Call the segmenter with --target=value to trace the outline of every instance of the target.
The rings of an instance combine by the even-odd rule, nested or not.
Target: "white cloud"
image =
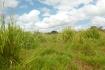
[[[76,0],[78,1],[70,0],[61,0],[63,1],[59,0],[39,0],[42,2],[46,4],[51,5],[57,8],[58,9],[59,9],[57,13],[58,14],[51,15],[50,13],[49,15],[49,10],[47,10],[45,9],[47,13],[48,16],[47,17],[45,16],[42,21],[36,23],[36,26],[40,27],[39,28],[39,30],[46,31],[47,31],[51,28],[49,27],[55,28],[53,27],[58,27],[58,31],[59,29],[58,25],[59,27],[61,24],[62,30],[64,26],[65,27],[66,26],[64,25],[73,27],[78,30],[79,29],[80,29],[84,28],[82,29],[87,28],[89,27],[83,27],[82,25],[78,25],[78,26],[76,25],[80,22],[78,21],[84,20],[88,18],[92,19],[91,20],[91,25],[101,26],[105,26],[105,18],[102,17],[105,16],[105,4],[104,0],[98,0],[96,4],[96,5],[91,4],[89,3],[93,1],[91,0]],[[80,4],[82,3],[86,5],[84,6],[79,9],[75,9],[74,7],[79,5]]]
[[[105,0],[97,0],[97,1],[96,5],[90,4],[84,6],[83,8],[79,9],[79,11],[88,15],[89,16],[105,16]]]
[[[43,17],[47,17],[51,15],[50,13],[50,9],[49,9],[45,7],[46,8],[42,8],[41,10],[42,14]]]
[[[39,16],[40,12],[39,11],[34,9],[35,10],[33,10],[28,13],[26,13],[20,16],[17,16],[17,24],[21,26],[21,27],[26,29],[27,30],[31,30],[32,28],[33,26],[34,28],[35,23],[39,21]]]
[[[33,27],[30,27],[35,25],[34,29],[35,28],[39,28],[39,31],[49,31],[54,29],[54,28],[58,30],[60,29],[59,27],[60,25],[62,30],[65,26],[69,26],[73,27],[78,30],[78,29],[87,28],[89,27],[84,27],[80,24],[81,25],[77,25],[79,24],[79,21],[85,20],[89,18],[91,20],[88,20],[92,22],[90,22],[92,26],[93,25],[100,26],[105,26],[105,17],[104,19],[105,13],[105,1],[103,0],[97,0],[97,1],[96,5],[91,4],[90,2],[94,1],[92,0],[75,0],[77,1],[73,0],[61,0],[63,1],[59,0],[39,0],[42,2],[46,4],[51,5],[57,9],[58,9],[57,13],[52,15],[53,14],[51,14],[49,9],[45,8],[41,10],[44,13],[42,14],[44,17],[40,22],[39,18],[40,20],[39,16],[40,12],[37,10],[32,10],[31,12],[23,14],[24,15],[18,16],[18,20],[17,24],[18,22],[22,27],[26,29],[30,29]],[[73,8],[76,7],[81,4],[84,4],[84,6],[78,9]]]
[[[93,18],[91,22],[93,26],[99,26],[97,27],[104,26],[105,28],[105,18],[103,17],[101,17],[97,16]]]
[[[96,5],[91,4],[91,2],[95,2],[92,0],[75,0],[77,1],[73,0],[61,0],[63,1],[59,0],[39,0],[42,2],[50,5],[54,5],[52,6],[62,11],[72,11],[70,10],[75,9],[73,8],[81,4],[84,4],[85,6],[78,10],[77,8],[77,11],[80,12],[87,14],[88,16],[92,15],[93,16],[105,16],[105,0],[97,0]],[[79,14],[80,13],[78,13],[78,14]]]
[[[98,0],[97,5],[96,5],[98,8],[98,10],[100,14],[105,16],[105,0]]]
[[[46,4],[54,6],[58,8],[58,9],[65,10],[69,10],[76,6],[77,6],[82,3],[83,4],[89,4],[89,3],[93,1],[91,0],[75,0],[77,1],[73,0],[61,0],[63,1],[59,0],[39,0],[42,2]]]
[[[76,25],[77,22],[81,20],[83,20],[87,18],[85,15],[85,14],[81,13],[78,14],[78,12],[75,11],[75,10],[73,12],[70,13],[70,12],[67,11],[60,11],[56,15],[51,15],[49,17],[46,17],[40,22],[36,24],[39,28],[42,28],[43,30],[50,30],[46,28],[52,28],[52,27],[57,29],[56,27],[61,26],[62,28],[68,26],[74,27]],[[65,25],[66,24],[66,25]],[[59,29],[59,28],[58,29]]]
[[[76,0],[78,1],[72,0],[61,0],[63,1],[59,0],[39,0],[42,2],[46,4],[51,5],[56,8],[59,9],[57,13],[58,14],[52,15],[48,16],[50,17],[45,17],[42,21],[37,23],[37,26],[41,28],[45,28],[47,29],[45,30],[49,30],[47,28],[51,27],[57,27],[59,25],[60,26],[61,24],[62,28],[66,26],[71,26],[75,28],[76,30],[77,28],[80,29],[80,26],[78,27],[75,25],[78,24],[78,21],[87,19],[88,17],[83,8],[83,10],[80,10],[73,8],[81,4],[83,4],[87,5],[91,2],[93,1],[91,0]]]

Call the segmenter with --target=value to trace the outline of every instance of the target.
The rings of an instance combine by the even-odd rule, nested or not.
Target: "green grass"
[[[0,30],[0,70],[105,70],[105,32],[97,28],[91,28],[84,31],[84,30],[79,31],[77,32],[74,30],[68,28],[64,30],[60,33],[54,34],[43,33],[37,32],[27,32],[16,26],[12,24],[9,24],[8,27],[1,27]]]

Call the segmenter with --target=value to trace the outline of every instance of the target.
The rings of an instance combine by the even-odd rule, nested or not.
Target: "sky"
[[[7,19],[10,17],[7,17],[11,15],[15,16],[16,24],[18,25],[25,30],[31,31],[35,31],[37,30],[43,32],[49,32],[55,30],[59,31],[67,27],[69,27],[73,28],[77,30],[84,29],[86,29],[92,26],[102,27],[105,28],[105,0],[5,0],[4,6],[4,8],[1,6],[3,6],[3,2],[4,0],[0,0],[0,14],[5,14]]]

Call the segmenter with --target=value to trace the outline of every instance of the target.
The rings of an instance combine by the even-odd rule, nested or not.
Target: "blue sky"
[[[48,32],[54,30],[58,30],[58,31],[66,27],[71,27],[78,30],[79,29],[85,29],[91,26],[103,26],[104,29],[105,23],[105,1],[103,0],[10,0],[5,0],[5,7],[4,8],[0,7],[1,9],[0,13],[3,13],[7,15],[14,15],[16,19],[16,24],[23,28],[23,29],[28,30],[38,30],[44,32]],[[2,3],[4,0],[0,0],[0,5],[2,5]],[[1,11],[4,10],[4,12]]]
[[[54,7],[40,2],[41,1],[35,0],[16,0],[20,3],[19,4],[16,8],[12,8],[10,7],[5,9],[7,13],[7,14],[11,14],[15,13],[16,14],[21,15],[25,13],[29,13],[31,10],[35,9],[40,10],[41,13],[41,9],[46,8],[50,9],[51,10],[50,13],[52,13],[52,14],[56,12],[55,10],[56,10]]]

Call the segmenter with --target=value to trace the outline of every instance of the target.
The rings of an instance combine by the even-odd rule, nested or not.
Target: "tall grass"
[[[77,31],[72,30],[74,29],[67,28],[62,31],[64,32],[62,32],[60,37],[61,37],[63,41],[67,42],[68,41],[72,41],[76,32]]]
[[[104,30],[101,30],[97,28],[91,28],[84,31],[83,30],[79,31],[76,31],[72,29],[67,28],[63,31],[60,33],[55,34],[51,34],[36,32],[27,32],[15,25],[10,23],[6,27],[2,27],[1,25],[0,32],[0,70],[105,70],[105,34]]]
[[[0,56],[1,56],[3,60],[1,60],[0,64],[0,68],[9,68],[13,65],[18,64],[19,61],[20,63],[19,52],[21,47],[19,47],[20,45],[19,41],[21,38],[20,39],[21,35],[21,33],[20,35],[21,30],[12,25],[8,25],[8,27],[3,29],[3,31],[0,27]]]

